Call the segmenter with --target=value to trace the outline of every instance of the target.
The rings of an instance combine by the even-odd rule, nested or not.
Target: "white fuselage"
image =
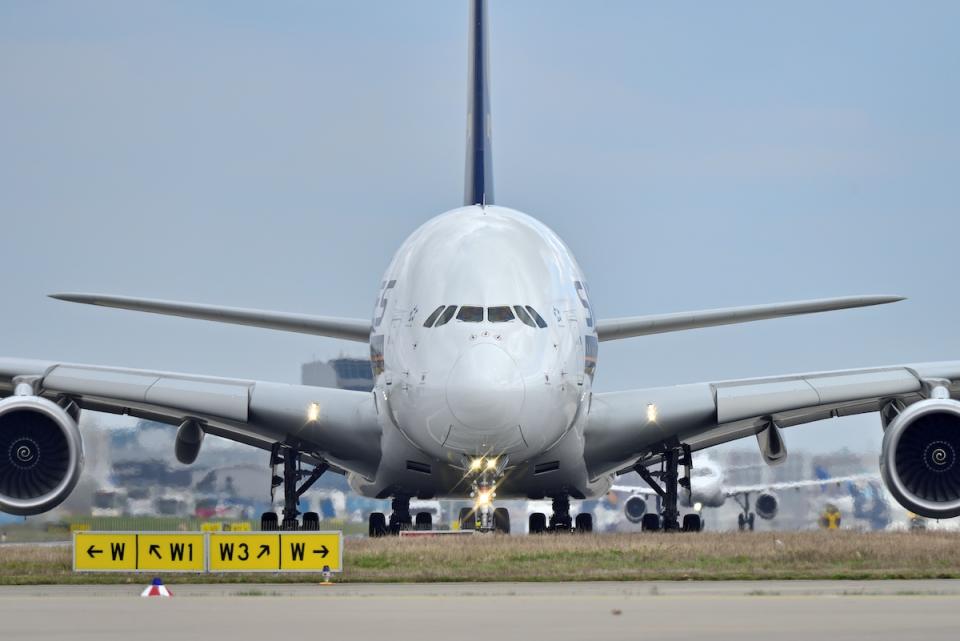
[[[395,428],[415,448],[437,465],[462,468],[471,457],[508,457],[510,470],[533,460],[556,445],[586,419],[596,358],[596,333],[582,272],[565,244],[543,224],[519,212],[498,206],[468,206],[445,213],[420,226],[399,248],[384,277],[374,312],[371,346],[377,401],[386,428]],[[433,314],[433,327],[424,325]],[[437,487],[438,494],[454,489]]]

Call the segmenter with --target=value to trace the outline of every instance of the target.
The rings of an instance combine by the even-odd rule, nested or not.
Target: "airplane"
[[[509,514],[494,501],[507,498],[550,499],[553,513],[529,516],[530,532],[592,530],[591,514],[570,515],[570,500],[604,496],[619,472],[634,470],[663,498],[658,530],[699,530],[699,515],[678,516],[678,487],[689,487],[692,452],[753,435],[766,462],[779,463],[787,454],[782,429],[835,417],[877,412],[884,430],[880,468],[886,486],[903,506],[922,517],[943,518],[960,515],[960,361],[911,364],[602,392],[593,390],[600,343],[656,334],[892,303],[899,296],[858,296],[622,318],[601,318],[593,310],[586,278],[568,247],[545,224],[523,213],[494,203],[487,6],[485,0],[471,0],[469,7],[467,136],[463,205],[426,221],[401,244],[383,276],[371,319],[352,319],[86,293],[54,294],[53,298],[79,303],[367,342],[376,379],[373,392],[327,389],[262,381],[8,357],[0,361],[0,510],[21,515],[39,514],[61,503],[77,483],[84,459],[78,420],[82,410],[125,414],[178,426],[174,452],[180,462],[193,463],[207,434],[269,450],[274,485],[283,490],[283,514],[264,513],[263,529],[316,527],[299,521],[299,498],[325,472],[345,474],[352,489],[363,496],[391,500],[391,515],[373,512],[367,525],[375,537],[413,527],[410,499],[474,499],[462,525],[486,531],[509,531]]]
[[[879,475],[868,473],[833,477],[818,474],[816,479],[810,479],[747,485],[725,485],[725,471],[716,461],[702,460],[689,472],[689,487],[680,491],[679,503],[699,513],[703,508],[718,508],[723,506],[728,499],[733,499],[741,508],[738,518],[738,530],[754,531],[756,515],[765,520],[775,519],[779,509],[778,491],[818,488],[828,485],[852,484],[877,480]],[[640,523],[643,530],[655,530],[659,528],[659,514],[648,512],[647,499],[659,496],[652,487],[613,485],[610,490],[630,494],[624,503],[624,514],[629,523]],[[753,508],[755,512],[751,510],[751,498],[754,494]]]

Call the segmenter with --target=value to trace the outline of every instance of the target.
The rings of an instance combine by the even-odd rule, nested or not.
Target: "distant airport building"
[[[369,360],[361,358],[350,358],[342,357],[325,361],[315,360],[302,365],[301,381],[303,385],[338,388],[356,391],[372,391],[374,382],[371,365]]]

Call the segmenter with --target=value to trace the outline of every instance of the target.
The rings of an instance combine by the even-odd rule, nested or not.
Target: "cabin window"
[[[437,308],[428,316],[423,325],[425,327],[432,327],[434,323],[446,307],[442,305]]]
[[[483,321],[484,313],[483,307],[471,306],[462,306],[456,317],[459,321],[475,323]]]
[[[453,317],[457,309],[457,305],[449,305],[446,309],[440,316],[435,325],[437,327],[444,325],[450,321]]]
[[[547,324],[545,321],[535,309],[528,305],[527,304],[526,309],[535,322],[539,328],[546,328]]]
[[[489,322],[494,323],[506,322],[514,320],[515,317],[509,306],[500,306],[496,307],[489,307],[487,310],[487,317]]]
[[[521,305],[515,305],[513,308],[516,313],[517,318],[518,318],[525,324],[531,327],[536,328],[536,324],[530,316],[524,309]]]

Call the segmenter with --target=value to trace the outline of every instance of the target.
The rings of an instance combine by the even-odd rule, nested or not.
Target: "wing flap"
[[[252,382],[230,381],[213,381],[175,375],[71,365],[57,365],[50,370],[43,379],[43,389],[69,395],[86,396],[166,407],[184,412],[216,417],[232,421],[246,422],[248,418],[249,392]]]
[[[762,416],[822,405],[855,401],[859,399],[902,395],[918,391],[922,385],[916,376],[905,368],[896,369],[802,376],[795,378],[726,383],[716,384],[717,423],[728,423],[753,417]]]

